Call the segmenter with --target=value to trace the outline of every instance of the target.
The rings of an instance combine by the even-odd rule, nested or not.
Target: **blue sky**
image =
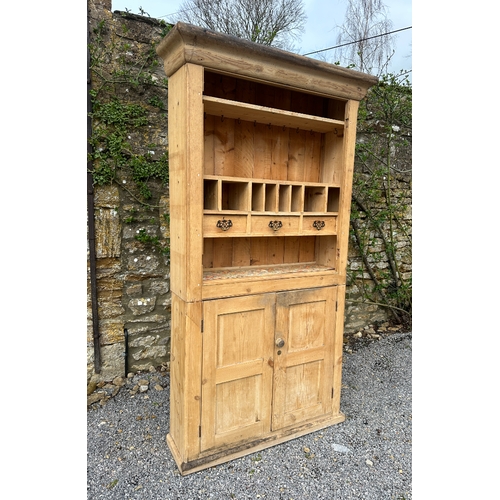
[[[300,41],[295,43],[301,55],[335,46],[337,34],[336,26],[343,24],[347,4],[347,0],[304,0],[305,11],[308,18],[305,30]],[[129,10],[134,13],[140,13],[140,7],[152,17],[163,19],[174,24],[177,19],[176,14],[180,9],[183,0],[112,0],[112,10]],[[402,70],[409,71],[412,67],[412,28],[396,34],[396,51],[392,59],[392,63],[389,70],[396,73]],[[384,3],[388,9],[388,16],[393,24],[393,31],[412,26],[412,0],[385,0]],[[323,59],[330,62],[334,62],[334,51],[330,50],[308,56]]]

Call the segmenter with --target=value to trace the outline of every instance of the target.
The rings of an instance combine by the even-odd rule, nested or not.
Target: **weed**
[[[118,479],[116,479],[112,481],[107,485],[108,490],[109,489],[111,489],[115,487],[118,482]]]

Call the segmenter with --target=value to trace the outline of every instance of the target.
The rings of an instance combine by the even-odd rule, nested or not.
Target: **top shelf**
[[[233,119],[237,119],[264,124],[270,124],[274,126],[282,126],[290,128],[297,128],[322,133],[333,132],[342,133],[344,126],[343,121],[272,108],[208,96],[203,96],[204,110],[207,114]]]

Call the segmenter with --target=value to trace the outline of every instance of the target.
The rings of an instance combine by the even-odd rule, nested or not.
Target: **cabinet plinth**
[[[182,475],[195,472],[343,421],[340,402],[345,289],[351,191],[358,103],[377,79],[371,76],[179,22],[157,47],[169,80],[168,133],[170,172],[171,267],[172,312],[170,422],[167,443]]]

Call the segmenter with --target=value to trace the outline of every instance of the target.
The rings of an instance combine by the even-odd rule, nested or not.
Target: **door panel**
[[[274,375],[272,431],[313,418],[332,413],[333,347],[335,320],[335,307],[337,286],[293,292],[276,293],[276,324],[274,354]],[[279,347],[281,338],[283,346]]]
[[[202,386],[201,447],[202,451],[215,447],[231,445],[247,439],[259,438],[270,430],[272,386],[272,368],[275,294],[260,295],[208,301],[204,303],[204,320]]]

